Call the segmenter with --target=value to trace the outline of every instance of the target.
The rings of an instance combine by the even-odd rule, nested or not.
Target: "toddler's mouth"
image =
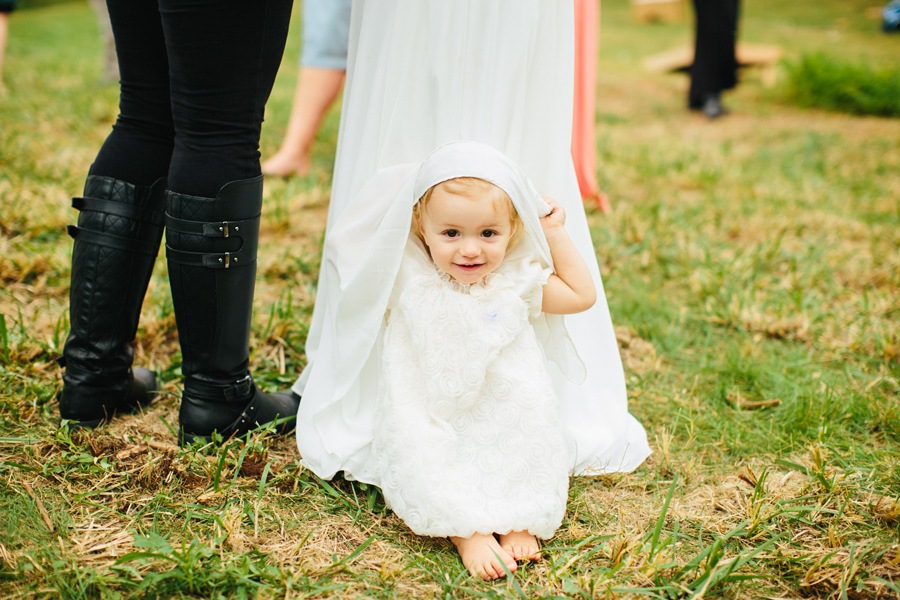
[[[481,263],[477,264],[457,264],[456,266],[464,270],[475,270],[484,265]]]

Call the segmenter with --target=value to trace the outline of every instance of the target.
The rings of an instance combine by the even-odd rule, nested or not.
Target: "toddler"
[[[517,560],[539,558],[537,537],[550,538],[564,515],[568,481],[567,452],[558,403],[530,318],[542,312],[560,314],[579,312],[592,306],[597,295],[589,271],[563,227],[565,215],[558,203],[548,199],[550,212],[539,220],[552,256],[555,274],[528,255],[509,263],[504,261],[524,233],[524,225],[509,195],[499,187],[480,178],[464,177],[443,181],[429,188],[413,209],[414,242],[397,282],[384,337],[384,378],[372,446],[386,502],[417,534],[450,537],[471,574],[490,580],[505,575],[501,561],[514,572]]]

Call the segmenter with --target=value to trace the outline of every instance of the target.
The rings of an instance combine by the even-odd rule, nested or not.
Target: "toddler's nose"
[[[477,243],[473,240],[468,240],[463,243],[461,247],[460,252],[463,256],[470,257],[474,257],[479,255],[480,251]]]

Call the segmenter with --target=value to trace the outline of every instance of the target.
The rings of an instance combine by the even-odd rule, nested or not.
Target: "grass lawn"
[[[599,179],[614,208],[610,215],[587,209],[628,379],[631,410],[646,427],[655,453],[635,473],[573,479],[565,521],[538,563],[528,564],[506,582],[484,583],[468,578],[449,541],[414,536],[387,510],[375,488],[339,480],[324,483],[300,466],[294,442],[261,434],[214,449],[179,449],[176,444],[180,358],[164,259],[157,261],[135,346],[136,363],[158,371],[165,394],[151,409],[94,432],[70,436],[57,430],[58,357],[66,334],[71,241],[64,230],[77,217],[70,205],[117,112],[117,90],[100,84],[102,51],[92,13],[85,2],[25,2],[12,17],[0,107],[0,598],[299,598],[340,597],[407,598],[900,598],[900,120],[853,116],[791,106],[779,85],[766,89],[752,68],[723,100],[733,114],[713,123],[685,110],[687,78],[643,72],[641,59],[691,40],[691,23],[642,25],[633,21],[628,0],[603,1],[597,137]],[[267,181],[250,363],[257,379],[267,389],[288,387],[303,366],[306,331],[313,303],[339,118],[334,110],[319,135],[310,177]],[[781,45],[788,61],[813,53],[878,67],[897,67],[900,35],[881,35],[873,0],[754,0],[743,3],[741,40]],[[284,132],[296,78],[300,28],[298,8],[262,135],[263,156],[273,154]]]

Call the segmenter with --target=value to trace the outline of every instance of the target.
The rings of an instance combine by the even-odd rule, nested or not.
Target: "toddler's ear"
[[[423,221],[421,213],[414,209],[411,218],[411,232],[415,233],[422,239],[424,239],[424,227],[422,221]]]

